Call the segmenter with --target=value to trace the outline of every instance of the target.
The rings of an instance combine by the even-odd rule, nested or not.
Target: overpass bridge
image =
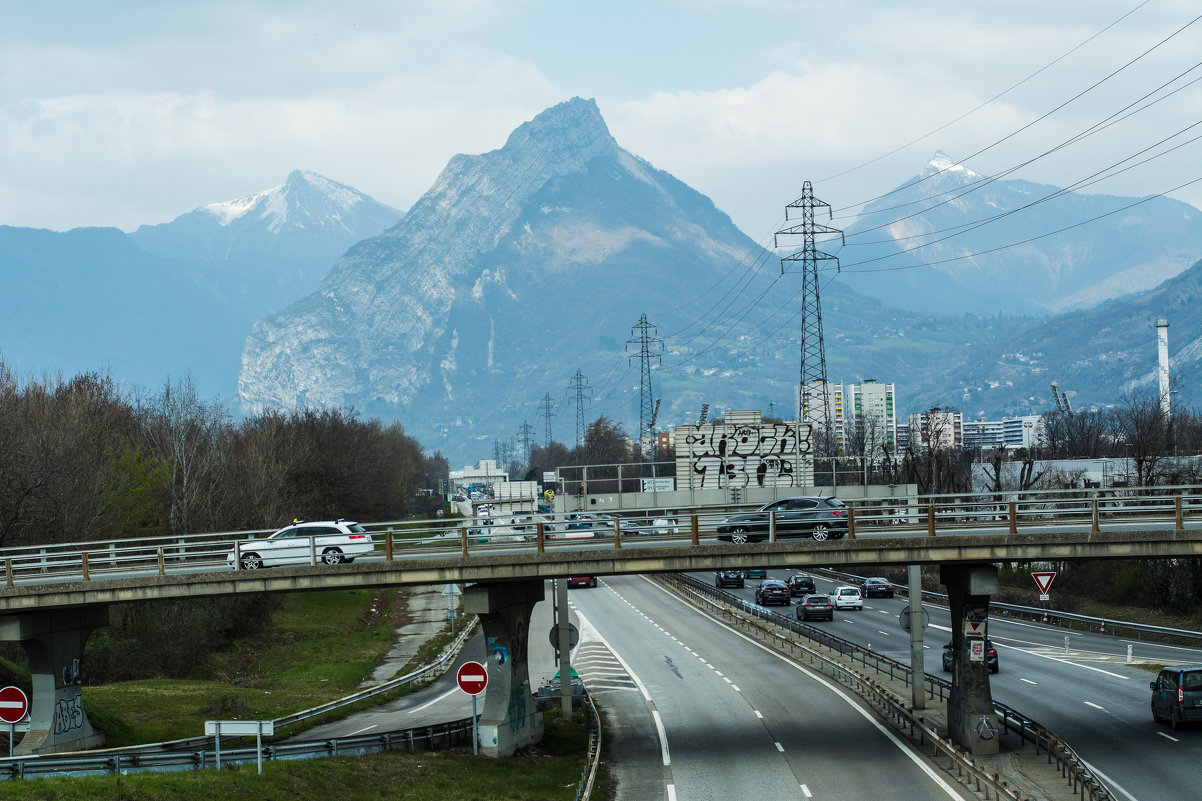
[[[1128,497],[1030,493],[1028,498],[914,499],[899,511],[896,498],[853,505],[847,538],[823,541],[778,538],[773,524],[765,542],[737,545],[717,540],[714,530],[725,514],[702,509],[674,510],[671,526],[649,524],[665,511],[652,509],[626,526],[617,517],[587,531],[567,532],[561,519],[535,522],[526,530],[480,521],[420,521],[372,526],[376,549],[345,565],[313,564],[257,570],[230,570],[226,558],[251,531],[0,550],[6,576],[0,591],[0,639],[23,643],[34,673],[30,731],[18,750],[32,754],[91,747],[101,741],[82,712],[80,664],[87,636],[106,622],[109,603],[281,592],[450,583],[466,584],[465,612],[479,614],[487,638],[513,657],[491,682],[481,727],[486,753],[506,755],[541,735],[541,719],[534,711],[525,661],[526,629],[534,604],[543,599],[544,579],[580,576],[709,571],[721,569],[834,567],[851,570],[878,565],[939,565],[955,620],[972,622],[982,632],[990,595],[996,592],[996,563],[1202,557],[1202,489],[1190,487],[1155,495]],[[953,634],[958,660],[948,718],[962,728],[961,744],[977,753],[983,746],[970,735],[975,716],[993,714],[987,670],[970,660],[963,624]]]

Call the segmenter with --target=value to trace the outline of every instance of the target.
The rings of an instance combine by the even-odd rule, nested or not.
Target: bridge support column
[[[952,628],[952,687],[947,706],[948,729],[951,740],[975,755],[997,754],[1000,749],[1000,728],[993,705],[989,680],[989,671],[986,661],[973,661],[970,655],[973,640],[978,641],[983,649],[987,626],[990,596],[996,593],[998,586],[996,566],[988,564],[943,564],[940,569],[941,581],[948,591]]]
[[[486,642],[489,679],[478,728],[480,752],[486,756],[507,757],[526,745],[541,741],[543,734],[543,720],[532,695],[527,661],[531,614],[535,604],[545,598],[544,581],[536,580],[486,583],[469,586],[464,592],[464,611],[479,615]]]
[[[86,640],[95,629],[108,625],[108,606],[89,606],[0,616],[0,641],[20,642],[28,657],[32,675],[32,694],[30,700],[30,729],[14,750],[16,755],[26,755],[74,751],[98,747],[104,743],[104,735],[94,730],[85,714],[81,692],[81,664]]]

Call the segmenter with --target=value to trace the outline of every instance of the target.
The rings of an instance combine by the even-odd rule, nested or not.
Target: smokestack
[[[1168,343],[1167,339],[1169,323],[1166,318],[1159,318],[1156,324],[1157,330],[1159,386],[1161,409],[1166,421],[1170,416],[1170,388]]]

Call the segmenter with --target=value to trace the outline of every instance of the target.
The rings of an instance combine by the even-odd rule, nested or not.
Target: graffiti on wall
[[[85,720],[81,694],[73,697],[57,700],[54,719],[54,734],[62,734],[82,727]]]
[[[727,487],[746,487],[799,486],[809,480],[797,470],[798,453],[809,454],[812,449],[809,425],[802,427],[800,448],[796,426],[789,423],[740,426],[723,425],[699,427],[686,436],[683,450],[678,444],[677,455],[687,454],[689,472],[693,475],[693,486],[703,489]]]

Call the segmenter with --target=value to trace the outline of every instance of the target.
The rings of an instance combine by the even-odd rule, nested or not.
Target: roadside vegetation
[[[472,756],[470,746],[436,752],[394,752],[351,758],[332,758],[264,763],[262,776],[253,764],[202,771],[0,781],[0,798],[27,801],[91,801],[100,797],[114,801],[147,801],[168,798],[174,801],[226,801],[231,798],[250,797],[264,801],[311,799],[318,801],[378,801],[383,798],[410,801],[570,801],[575,798],[589,735],[579,712],[571,723],[561,721],[557,712],[546,712],[544,742],[503,761]],[[605,798],[603,786],[595,787],[592,799]]]

